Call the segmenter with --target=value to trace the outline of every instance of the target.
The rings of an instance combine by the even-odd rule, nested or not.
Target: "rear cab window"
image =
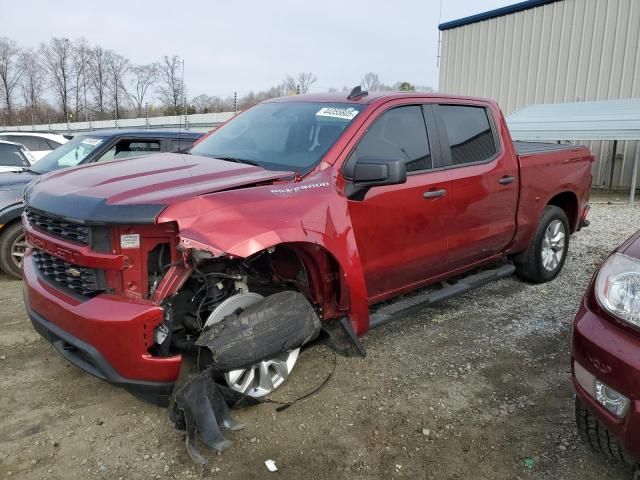
[[[480,106],[456,105],[438,105],[438,112],[445,129],[445,135],[451,154],[451,165],[456,166],[485,162],[491,160],[499,151],[487,108]]]

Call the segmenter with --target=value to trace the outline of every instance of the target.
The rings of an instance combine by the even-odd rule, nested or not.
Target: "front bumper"
[[[57,290],[39,275],[28,251],[23,260],[25,306],[29,316],[36,330],[46,339],[69,361],[92,375],[124,388],[142,399],[164,406],[168,405],[172,389],[179,375],[182,359],[180,355],[168,357],[154,357],[146,351],[153,343],[153,328],[162,321],[162,308],[148,302],[137,302],[121,297],[101,295],[85,300],[80,300]]]
[[[598,312],[596,308],[590,308],[588,298],[583,301],[577,314],[574,325],[572,355],[572,378],[577,394],[588,409],[618,440],[629,455],[640,461],[640,354],[640,335],[606,318],[605,312]],[[595,400],[592,395],[580,386],[575,375],[574,362],[578,363],[599,380],[630,399],[629,409],[623,418],[616,417]]]

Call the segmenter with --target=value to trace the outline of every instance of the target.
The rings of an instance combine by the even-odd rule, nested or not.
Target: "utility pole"
[[[146,128],[148,131],[149,127],[149,115],[148,102],[145,102],[145,122]]]
[[[234,91],[234,115],[237,115],[237,92]]]

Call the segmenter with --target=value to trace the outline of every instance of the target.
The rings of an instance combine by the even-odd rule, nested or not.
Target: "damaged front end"
[[[316,308],[299,289],[312,288],[301,263],[284,272],[281,252],[265,251],[249,259],[237,259],[215,256],[210,252],[192,249],[183,253],[182,261],[159,266],[149,273],[150,296],[163,305],[164,319],[153,330],[154,346],[148,351],[155,356],[170,356],[180,353],[196,362],[198,372],[175,390],[170,415],[177,428],[187,431],[187,449],[194,460],[200,463],[204,460],[195,447],[198,433],[204,444],[219,451],[230,445],[221,432],[240,428],[229,415],[229,407],[241,402],[259,402],[284,383],[296,362],[301,347],[315,339],[321,330],[321,323]]]
[[[222,434],[222,430],[237,430],[243,427],[230,416],[229,407],[242,401],[257,402],[280,385],[274,379],[284,380],[289,372],[277,358],[295,351],[296,359],[299,348],[315,338],[320,330],[320,322],[312,306],[299,292],[284,291],[259,299],[244,309],[240,308],[205,327],[195,344],[212,352],[211,365],[199,374],[190,378],[174,395],[174,403],[170,411],[170,417],[178,429],[185,430],[187,451],[195,462],[207,463],[196,447],[198,434],[204,444],[221,452],[231,444]],[[219,382],[219,372],[226,372],[225,377],[229,383],[229,375],[244,375],[248,382],[254,380],[259,370],[259,381],[248,395],[233,387],[225,386]]]

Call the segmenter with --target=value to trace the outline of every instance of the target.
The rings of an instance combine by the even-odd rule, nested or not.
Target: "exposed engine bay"
[[[230,416],[229,407],[242,400],[260,401],[284,383],[296,362],[301,347],[317,337],[322,327],[316,309],[300,291],[310,288],[303,263],[286,271],[278,265],[278,253],[265,251],[248,260],[223,258],[215,258],[206,252],[197,251],[187,257],[191,265],[191,273],[177,291],[163,302],[164,319],[154,330],[154,344],[149,352],[157,356],[168,356],[180,353],[196,358],[197,373],[175,390],[170,415],[177,428],[187,431],[187,448],[194,461],[205,463],[195,446],[198,437],[206,445],[220,452],[230,444],[221,431],[242,428]],[[149,297],[153,296],[165,273],[173,265],[161,244],[149,257],[148,270]]]
[[[302,263],[286,272],[277,262],[284,263],[279,252],[262,252],[249,260],[222,258],[215,258],[206,252],[193,251],[188,260],[191,265],[191,274],[176,293],[163,301],[164,319],[154,330],[154,344],[149,353],[158,356],[169,356],[178,353],[191,353],[197,356],[200,370],[212,365],[225,376],[229,387],[244,394],[259,397],[268,394],[284,382],[297,357],[299,347],[316,336],[320,329],[320,323],[314,308],[300,291],[308,290],[309,281]],[[171,264],[162,244],[151,253],[148,264],[149,296],[153,295],[164,273]],[[257,324],[265,325],[264,329],[253,332],[250,339],[238,326],[230,336],[228,326],[242,324],[253,330]],[[240,349],[244,354],[228,350],[236,342],[248,343]],[[225,338],[226,350],[222,353],[219,338]],[[243,311],[252,312],[251,316],[241,316]],[[288,256],[287,262],[298,257]],[[266,363],[258,364],[267,359]]]

